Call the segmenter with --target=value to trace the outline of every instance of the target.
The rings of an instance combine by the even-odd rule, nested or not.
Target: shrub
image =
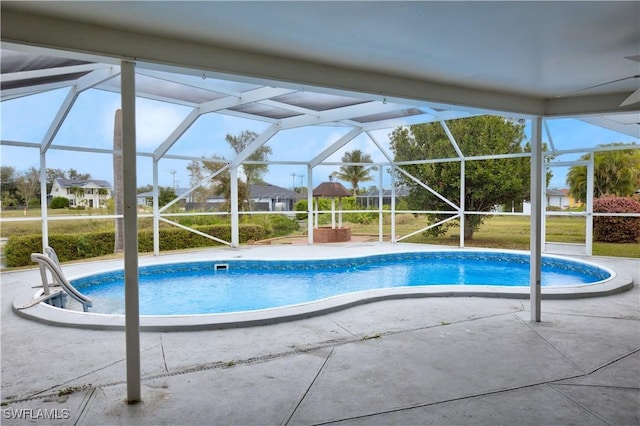
[[[622,243],[633,243],[640,238],[640,217],[598,217],[593,218],[593,230],[595,241]],[[594,204],[593,209],[594,213],[640,213],[640,202],[637,201],[630,197],[624,197],[606,196],[594,200]]]
[[[378,214],[377,210],[372,210],[371,212],[361,213],[347,213],[348,210],[359,210],[363,209],[355,200],[353,197],[343,197],[342,200],[343,220],[346,222],[364,224],[369,224],[378,219]],[[301,199],[295,205],[294,210],[306,212],[296,214],[296,218],[299,220],[307,220],[307,199]],[[324,211],[330,211],[332,203],[330,198],[319,198],[319,210]],[[320,213],[319,224],[326,224],[330,222],[331,217],[329,213],[321,214]],[[336,211],[340,208],[338,200],[336,198]]]
[[[55,249],[61,262],[113,254],[114,245],[114,232],[96,232],[94,233],[70,234],[49,234],[49,245]],[[42,235],[14,236],[10,237],[5,246],[5,259],[7,267],[15,267],[33,265],[30,257],[31,253],[42,252]],[[189,248],[214,246],[222,244],[197,234],[178,228],[161,228],[160,233],[160,251],[175,250]],[[239,225],[239,232],[240,242],[264,239],[265,233],[263,227],[256,225]],[[226,241],[231,240],[231,230],[229,225],[213,225],[211,226],[194,227],[196,230]],[[153,230],[145,230],[138,233],[138,252],[153,252]]]
[[[294,231],[296,231],[300,228],[298,222],[285,216],[279,215],[269,215],[267,218],[271,227],[271,232],[274,237],[279,236],[287,235]]]
[[[63,197],[53,197],[50,203],[49,207],[52,209],[57,209],[68,208],[69,206],[69,201],[67,198]]]
[[[307,214],[307,199],[302,199],[295,203],[294,210],[297,211],[305,212],[296,214],[296,219],[301,220],[306,220],[308,215]],[[314,212],[316,207],[315,206],[316,200],[319,200],[319,211],[331,211],[331,198],[314,198],[313,205]],[[336,199],[336,210],[338,207],[338,202]]]

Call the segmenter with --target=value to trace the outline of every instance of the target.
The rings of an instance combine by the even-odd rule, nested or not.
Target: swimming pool
[[[376,290],[422,287],[426,286],[513,287],[527,290],[529,285],[529,255],[514,253],[466,251],[432,251],[428,252],[407,252],[347,258],[315,260],[222,260],[163,264],[140,267],[139,287],[141,315],[193,315],[253,311],[312,303],[316,301]],[[582,286],[604,281],[611,277],[611,271],[592,264],[554,257],[544,256],[542,264],[542,287]],[[119,270],[100,273],[73,279],[71,284],[94,300],[93,312],[121,315],[124,311],[123,271]]]

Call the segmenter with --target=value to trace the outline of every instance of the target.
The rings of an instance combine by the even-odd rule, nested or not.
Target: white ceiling
[[[135,58],[140,67],[177,70],[195,74],[208,73],[296,85],[298,89],[310,86],[364,93],[398,102],[408,100],[466,108],[551,117],[599,115],[626,112],[634,123],[640,122],[640,103],[621,108],[619,104],[640,87],[640,78],[604,84],[640,74],[640,63],[626,58],[640,54],[640,2],[234,2],[24,2],[2,1],[2,39],[5,47],[25,44],[96,55],[101,59]]]

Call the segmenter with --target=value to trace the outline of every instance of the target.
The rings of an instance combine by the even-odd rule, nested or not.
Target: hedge
[[[71,234],[49,234],[49,245],[55,249],[61,262],[108,255],[113,253],[115,237],[113,232],[97,232],[93,233]],[[7,267],[29,266],[33,264],[30,258],[31,253],[42,251],[42,235],[13,236],[9,238],[5,246],[5,259]],[[215,246],[222,244],[183,229],[175,228],[161,228],[160,233],[160,251],[176,250],[189,248]],[[240,242],[263,239],[265,235],[264,228],[258,225],[239,225],[239,232]],[[229,225],[194,226],[196,230],[226,241],[231,240],[231,230]],[[153,230],[143,230],[138,233],[138,252],[153,252]]]

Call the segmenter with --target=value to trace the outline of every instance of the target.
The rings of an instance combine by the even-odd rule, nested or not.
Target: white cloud
[[[137,145],[138,150],[147,151],[152,151],[162,144],[179,125],[189,113],[190,109],[185,107],[153,101],[138,99],[136,114],[137,125],[136,129]]]

